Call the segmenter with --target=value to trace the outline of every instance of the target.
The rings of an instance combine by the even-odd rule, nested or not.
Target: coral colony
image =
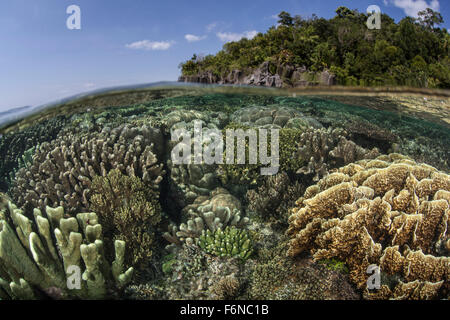
[[[449,150],[450,133],[447,126],[402,114],[354,106],[322,98],[279,96],[237,92],[225,93],[198,91],[130,105],[74,109],[18,126],[0,138],[0,299],[343,299],[448,299],[450,291],[450,241],[448,222],[450,197]],[[213,310],[186,305],[183,313],[210,315]],[[105,105],[105,100],[94,100],[90,104]]]

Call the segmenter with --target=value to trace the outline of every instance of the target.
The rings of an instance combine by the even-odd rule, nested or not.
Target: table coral
[[[336,258],[346,263],[350,270],[350,279],[370,298],[434,298],[447,294],[450,275],[450,261],[447,245],[449,238],[447,231],[448,225],[450,176],[426,164],[419,164],[397,153],[371,160],[363,160],[343,167],[319,181],[317,185],[309,187],[293,208],[289,220],[290,225],[287,233],[291,238],[289,245],[289,255],[295,256],[305,251],[310,251],[316,260]],[[378,265],[384,275],[397,277],[401,280],[390,286],[384,283],[379,291],[369,291],[366,287],[368,276],[366,272],[368,267],[373,264]]]

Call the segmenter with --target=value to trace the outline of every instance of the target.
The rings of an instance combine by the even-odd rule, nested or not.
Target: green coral
[[[151,257],[154,244],[155,227],[160,222],[161,216],[161,210],[157,192],[148,187],[140,178],[127,176],[115,169],[110,171],[105,177],[99,176],[94,178],[91,186],[92,194],[90,201],[90,209],[99,213],[99,219],[104,228],[105,237],[114,240],[125,240],[128,244],[128,253],[126,257],[127,264],[131,264],[139,267]]]
[[[239,257],[244,260],[246,260],[253,254],[253,246],[251,237],[248,231],[235,228],[236,227],[228,227],[223,230],[219,229],[213,232],[209,230],[203,232],[199,239],[198,244],[202,249],[211,254],[223,257]]]

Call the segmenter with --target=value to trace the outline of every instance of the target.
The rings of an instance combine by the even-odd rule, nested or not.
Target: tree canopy
[[[267,60],[272,66],[290,65],[296,68],[305,67],[313,73],[327,69],[336,74],[338,84],[345,85],[375,86],[380,85],[399,85],[441,88],[450,88],[450,35],[446,29],[438,27],[444,22],[441,14],[429,8],[420,12],[417,19],[406,17],[397,23],[386,14],[381,14],[381,29],[369,30],[365,24],[369,15],[340,6],[336,11],[336,16],[328,20],[314,15],[310,18],[304,18],[298,15],[294,16],[283,10],[278,16],[278,25],[270,27],[265,33],[260,33],[251,39],[244,38],[238,41],[226,43],[218,54],[201,57],[195,56],[179,65],[184,76],[206,72],[210,72],[220,77],[224,77],[236,68],[247,74]]]

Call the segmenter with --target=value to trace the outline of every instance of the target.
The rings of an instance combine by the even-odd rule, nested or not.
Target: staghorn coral
[[[213,197],[204,201],[200,204],[187,206],[189,218],[187,223],[183,223],[178,227],[173,225],[169,226],[169,232],[164,233],[163,237],[172,244],[179,245],[184,243],[191,245],[195,243],[205,230],[209,230],[213,232],[220,228],[223,229],[229,226],[234,226],[240,228],[245,227],[249,222],[249,218],[241,216],[241,205],[238,199],[228,193],[225,189],[217,188],[212,193]]]
[[[250,234],[245,230],[240,230],[234,227],[227,227],[222,231],[220,228],[215,231],[203,230],[198,242],[198,246],[207,252],[221,257],[238,257],[244,260],[248,259],[253,254],[252,241]]]
[[[155,228],[161,219],[161,209],[158,200],[158,193],[146,186],[139,177],[130,177],[121,173],[118,169],[113,169],[105,177],[99,176],[94,177],[92,181],[91,188],[92,195],[90,199],[90,209],[98,213],[99,222],[103,227],[103,232],[106,240],[124,240],[128,245],[127,254],[125,258],[126,263],[140,268],[152,256],[152,248],[155,246],[154,239]]]
[[[279,220],[283,222],[287,222],[289,209],[294,206],[295,202],[304,192],[304,187],[297,182],[292,184],[286,172],[282,172],[275,175],[267,177],[259,188],[255,190],[249,190],[246,196],[249,202],[248,211],[254,212],[265,221],[272,219]]]
[[[158,163],[157,154],[161,152],[162,142],[162,136],[160,130],[145,126],[138,128],[123,125],[113,129],[106,127],[100,133],[94,132],[83,135],[68,134],[48,143],[43,143],[37,148],[31,166],[19,170],[16,176],[15,184],[11,192],[18,205],[27,209],[38,208],[42,210],[47,206],[63,206],[69,214],[79,210],[85,210],[89,207],[90,189],[92,180],[96,175],[105,176],[111,169],[117,169],[131,177],[137,176],[157,190],[163,174],[162,165]]]
[[[373,160],[363,160],[343,167],[307,189],[304,196],[297,201],[297,206],[292,209],[287,233],[291,238],[289,245],[289,255],[295,256],[304,251],[310,251],[316,260],[335,258],[346,263],[350,271],[350,279],[360,289],[365,290],[365,296],[369,298],[435,298],[447,291],[450,274],[450,259],[444,245],[450,237],[447,233],[449,205],[450,176],[424,164],[418,164],[406,157],[396,154],[381,156]],[[370,264],[378,265],[386,276],[400,278],[393,285],[384,284],[379,292],[370,292],[365,289],[368,276],[366,270]]]
[[[125,241],[115,241],[115,259],[111,264],[104,257],[104,243],[102,239],[102,226],[98,223],[96,213],[79,213],[76,218],[63,218],[65,210],[61,207],[53,209],[47,206],[45,215],[38,209],[34,209],[34,221],[29,220],[14,204],[8,202],[7,207],[0,210],[3,211],[0,221],[0,298],[5,299],[34,299],[40,296],[39,290],[49,293],[53,293],[60,298],[69,298],[74,297],[92,299],[111,298],[111,290],[121,289],[130,282],[133,272],[133,267],[124,272]],[[82,273],[81,285],[80,289],[69,289],[68,284],[74,271],[77,267]]]

